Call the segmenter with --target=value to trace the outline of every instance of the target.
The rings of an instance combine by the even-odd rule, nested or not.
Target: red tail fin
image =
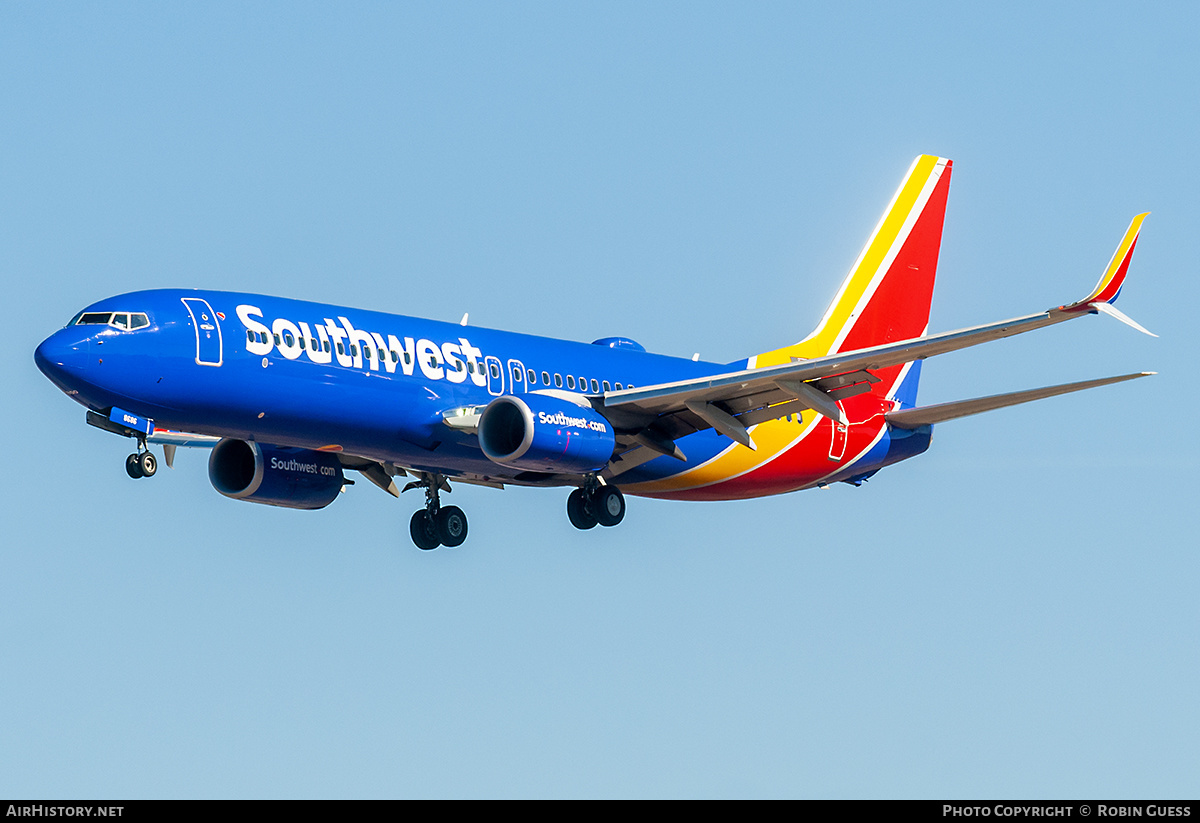
[[[918,156],[815,331],[799,343],[757,356],[753,364],[760,367],[786,362],[791,358],[810,358],[921,336],[927,329],[953,161],[929,155]]]

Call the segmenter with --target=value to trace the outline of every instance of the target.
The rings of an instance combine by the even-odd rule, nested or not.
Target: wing
[[[1136,373],[1016,392],[896,411],[886,414],[887,422],[900,429],[914,429],[980,413],[1073,392],[1127,381],[1153,375],[1153,371]]]
[[[808,409],[846,423],[837,401],[869,390],[879,380],[872,372],[1027,332],[1097,312],[1109,314],[1146,332],[1110,305],[1120,292],[1145,214],[1135,217],[1096,288],[1083,300],[1038,313],[994,323],[807,359],[792,358],[792,362],[739,370],[713,376],[610,392],[593,402],[621,433],[617,455],[609,469],[610,477],[663,454],[686,459],[674,441],[693,432],[711,427],[750,448],[755,448],[749,427]]]

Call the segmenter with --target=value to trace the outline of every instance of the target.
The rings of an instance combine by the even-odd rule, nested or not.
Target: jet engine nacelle
[[[276,446],[226,438],[219,441],[212,451],[209,462],[209,479],[217,491],[230,498],[295,509],[323,509],[336,498],[345,482],[340,463],[336,455],[304,449]]]
[[[588,406],[582,406],[562,397],[531,392],[521,396],[501,396],[490,402],[481,416],[478,431],[480,446],[489,459],[499,464],[531,471],[565,473],[597,471],[605,467],[612,455],[615,443],[615,434],[609,421]]]

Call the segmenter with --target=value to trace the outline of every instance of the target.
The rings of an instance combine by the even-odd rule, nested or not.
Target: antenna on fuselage
[[[464,313],[460,322],[460,326],[466,326],[468,323],[469,313]]]

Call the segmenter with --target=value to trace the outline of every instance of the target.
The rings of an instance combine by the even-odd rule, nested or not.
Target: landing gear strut
[[[626,509],[623,495],[616,486],[601,485],[593,478],[589,484],[570,493],[567,503],[567,512],[570,522],[578,529],[585,530],[594,528],[597,524],[608,527],[618,525],[623,519]]]
[[[468,529],[467,518],[461,509],[455,506],[441,507],[440,502],[440,491],[444,489],[449,493],[450,487],[443,476],[435,474],[422,474],[420,480],[406,485],[403,491],[415,488],[424,488],[426,495],[425,509],[416,511],[410,521],[410,535],[415,545],[421,550],[432,550],[441,545],[449,547],[457,547],[465,541]]]

